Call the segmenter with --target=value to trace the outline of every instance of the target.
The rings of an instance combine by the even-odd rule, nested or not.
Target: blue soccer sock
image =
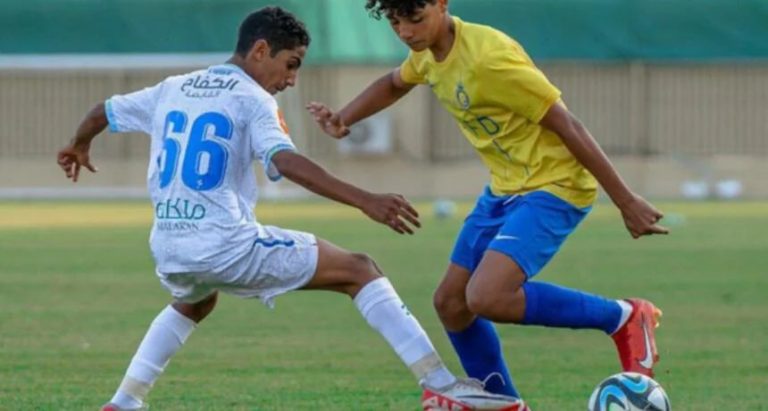
[[[463,331],[457,332],[446,332],[459,357],[463,367],[468,376],[486,382],[485,389],[493,393],[518,397],[519,395],[513,383],[506,366],[502,353],[498,336],[492,323],[484,318],[477,317],[473,323]],[[501,378],[494,376],[487,378],[493,374],[497,374]]]
[[[526,301],[526,306],[523,324],[528,325],[540,325],[550,327],[556,327],[580,329],[599,329],[609,334],[613,333],[617,329],[622,317],[622,308],[616,300],[607,299],[603,297],[543,282],[529,282],[523,285]]]

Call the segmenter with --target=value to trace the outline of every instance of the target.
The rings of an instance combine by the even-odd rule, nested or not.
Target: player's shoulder
[[[225,84],[232,84],[226,88],[228,98],[232,101],[239,102],[240,110],[246,116],[250,116],[267,107],[277,106],[275,98],[240,68],[231,64],[222,64],[209,67],[208,69],[204,70],[204,74],[210,76],[221,77]]]
[[[277,115],[279,106],[277,101],[274,96],[267,92],[257,84],[244,85],[242,89],[236,91],[230,97],[231,104],[233,104],[237,113],[237,117],[244,123],[249,123],[254,122],[258,123],[265,119],[274,119]]]
[[[237,82],[236,86],[231,87],[233,97],[260,103],[270,103],[276,99],[263,88],[252,78],[248,75],[239,67],[229,64],[222,65],[212,66],[208,68],[207,73],[214,75],[224,76]]]
[[[483,37],[489,39],[493,39],[497,37],[506,36],[506,34],[499,30],[494,27],[488,25],[472,22],[464,21],[457,17],[455,20],[457,24],[461,25],[461,29],[463,34],[469,36],[476,36]]]
[[[499,53],[510,53],[514,54],[525,55],[525,51],[518,41],[506,33],[492,26],[476,23],[466,22],[462,22],[462,36],[471,46],[473,50],[484,55]]]
[[[245,84],[240,88],[232,93],[232,98],[241,102],[245,105],[251,108],[253,113],[258,113],[265,110],[272,110],[277,107],[278,103],[275,97],[265,90],[256,82],[252,81]]]

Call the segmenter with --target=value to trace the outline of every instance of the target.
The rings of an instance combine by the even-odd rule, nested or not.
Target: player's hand
[[[311,102],[305,107],[314,118],[319,127],[327,134],[335,138],[339,139],[344,137],[350,133],[349,129],[343,122],[338,113],[334,112],[328,107],[325,104],[317,102]]]
[[[89,153],[90,145],[77,145],[73,143],[68,146],[60,150],[57,155],[57,163],[65,173],[67,178],[71,178],[73,182],[77,182],[80,174],[81,167],[84,167],[90,171],[95,173],[99,170],[90,163]]]
[[[640,196],[633,194],[633,198],[628,202],[620,206],[620,210],[625,223],[626,228],[635,239],[645,235],[662,234],[669,234],[668,228],[662,226],[657,223],[664,217],[662,213]]]
[[[421,227],[418,217],[418,213],[413,207],[402,195],[396,194],[372,194],[362,204],[360,208],[369,218],[380,223],[388,226],[393,230],[401,234],[413,234],[415,228]]]

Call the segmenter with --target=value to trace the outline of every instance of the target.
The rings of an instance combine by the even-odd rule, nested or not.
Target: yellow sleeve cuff
[[[554,104],[560,99],[562,92],[554,86],[551,91],[543,100],[537,111],[531,113],[530,120],[538,124],[543,118]]]

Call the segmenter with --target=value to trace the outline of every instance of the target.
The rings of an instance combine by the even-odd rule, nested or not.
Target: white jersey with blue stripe
[[[260,230],[253,211],[259,193],[252,165],[254,160],[260,160],[270,180],[280,179],[280,175],[271,163],[272,155],[283,150],[295,150],[273,97],[237,66],[224,64],[178,76],[172,76],[152,87],[124,95],[115,95],[105,102],[110,130],[114,132],[142,132],[151,136],[150,156],[147,178],[148,188],[154,207],[154,223],[150,239],[150,245],[159,271],[167,273],[178,272],[207,271],[226,266],[249,251]]]

